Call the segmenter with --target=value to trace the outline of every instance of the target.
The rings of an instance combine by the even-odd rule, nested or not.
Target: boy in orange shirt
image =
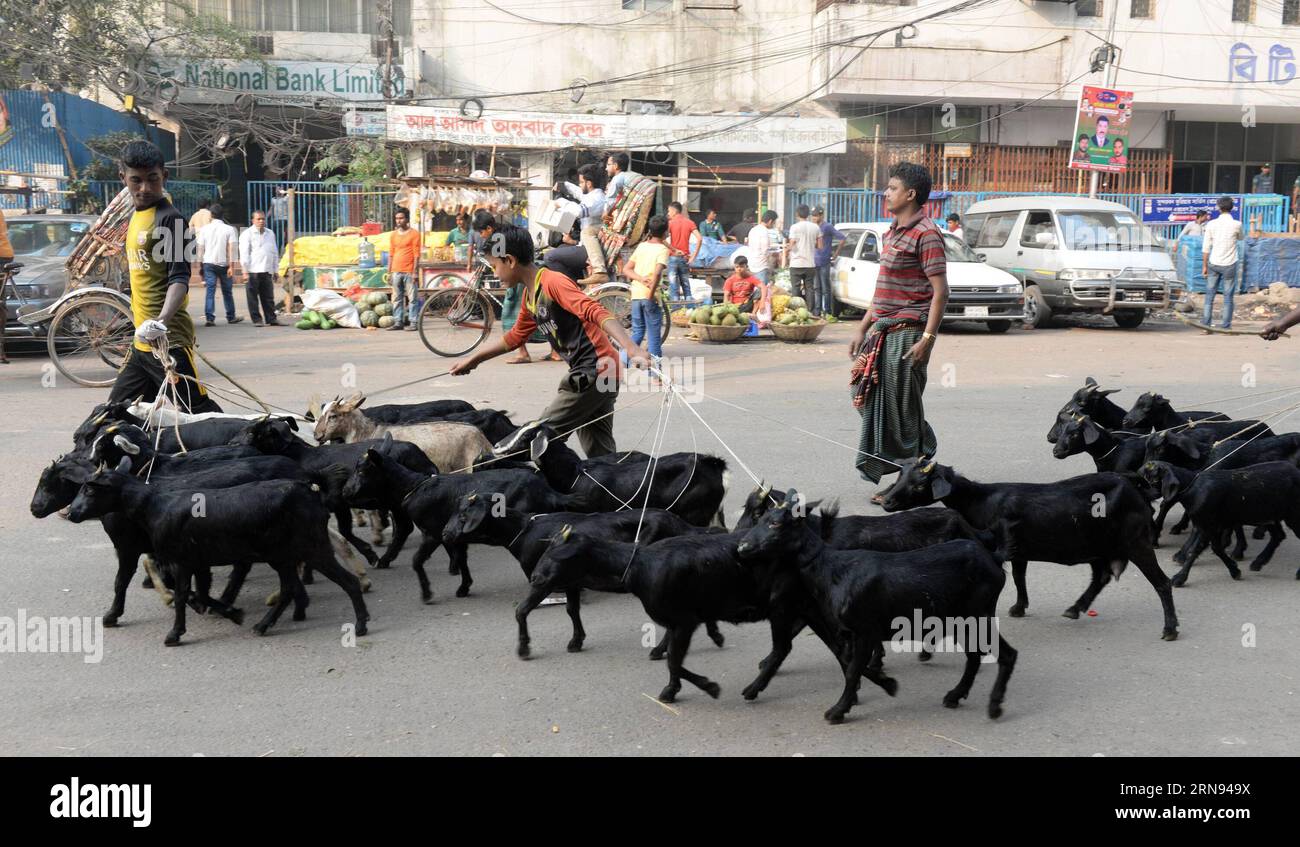
[[[395,229],[391,236],[389,252],[389,271],[394,301],[394,322],[390,330],[414,330],[420,304],[416,300],[419,285],[415,280],[415,271],[421,245],[420,233],[409,226],[409,211],[399,207],[395,213]]]
[[[757,296],[760,301],[767,296],[766,288],[758,278],[749,271],[747,256],[741,255],[735,258],[734,265],[735,273],[725,281],[723,291],[723,299],[725,303],[732,303],[741,307],[742,311],[748,312],[752,311]]]

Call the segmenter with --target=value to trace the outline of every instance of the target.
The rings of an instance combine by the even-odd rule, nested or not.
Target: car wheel
[[[1122,328],[1130,329],[1135,328],[1142,324],[1146,315],[1146,311],[1141,309],[1123,309],[1114,312],[1113,317],[1117,325]]]
[[[991,333],[999,334],[1007,332],[1012,327],[1012,321],[1000,320],[998,321],[991,321],[987,323],[988,329]]]
[[[1025,297],[1023,326],[1027,329],[1036,329],[1043,328],[1049,325],[1052,317],[1052,310],[1045,300],[1040,287],[1036,285],[1030,284],[1025,286]]]

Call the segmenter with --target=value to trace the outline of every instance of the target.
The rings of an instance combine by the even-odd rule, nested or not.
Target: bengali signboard
[[[1084,86],[1080,98],[1073,138],[1073,151],[1069,167],[1075,169],[1117,173],[1126,170],[1128,158],[1128,136],[1132,121],[1132,92],[1088,86]]]
[[[1221,195],[1213,194],[1184,194],[1171,196],[1145,197],[1142,201],[1142,219],[1144,223],[1160,224],[1183,223],[1194,221],[1197,211],[1208,211],[1211,219],[1218,216],[1217,201]],[[1243,198],[1239,195],[1230,195],[1234,202],[1232,216],[1239,221]]]
[[[607,149],[660,150],[675,152],[724,152],[781,154],[845,152],[846,126],[843,119],[773,117],[753,120],[739,115],[713,116],[600,115],[512,112],[485,112],[475,118],[464,117],[457,109],[411,106],[389,106],[387,112],[387,136],[390,141],[435,141],[471,146],[510,148],[563,148],[579,146]]]
[[[344,115],[343,123],[346,134],[350,136],[383,137],[386,132],[386,112],[379,110],[355,110],[350,110]]]

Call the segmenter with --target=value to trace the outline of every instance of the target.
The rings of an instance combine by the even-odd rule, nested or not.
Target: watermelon
[[[721,325],[722,315],[715,313],[710,317],[709,322],[710,324],[716,326]]]
[[[311,329],[316,326],[309,320],[299,320],[295,325],[296,329],[302,330]]]
[[[386,293],[382,292],[372,292],[364,297],[364,302],[368,305],[373,306],[388,302],[388,297]]]
[[[747,325],[753,320],[752,313],[747,312],[739,313],[739,320],[741,324]]]
[[[722,326],[737,326],[738,322],[736,316],[729,313],[722,318],[721,323]]]
[[[703,306],[696,309],[693,313],[691,320],[693,323],[702,324],[710,323],[712,311],[709,306]]]
[[[806,309],[807,305],[806,301],[800,297],[792,297],[786,302],[786,308],[792,310]]]
[[[364,327],[373,327],[378,325],[379,316],[375,311],[367,309],[361,312],[359,317],[361,325]]]
[[[378,318],[377,327],[384,328],[390,327],[395,324],[395,319],[390,315],[386,315]]]
[[[389,303],[387,301],[374,305],[373,310],[379,317],[389,316],[393,316],[393,306]]]

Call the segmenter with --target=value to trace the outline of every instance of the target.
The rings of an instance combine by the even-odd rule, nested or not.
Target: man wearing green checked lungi
[[[879,272],[871,306],[856,330],[849,350],[852,360],[851,395],[862,421],[856,466],[864,479],[877,483],[883,475],[897,472],[900,461],[934,453],[937,447],[935,435],[925,418],[922,396],[926,382],[926,369],[947,302],[946,263],[943,235],[924,210],[931,191],[931,176],[924,166],[903,162],[891,169],[884,200],[895,220],[883,238],[879,260]],[[878,494],[871,501],[880,503]]]

